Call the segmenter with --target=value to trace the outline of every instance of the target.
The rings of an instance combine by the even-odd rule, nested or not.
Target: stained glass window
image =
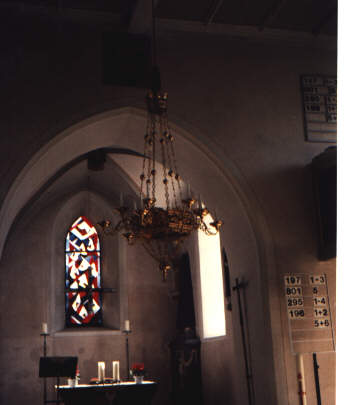
[[[65,280],[66,294],[66,325],[69,326],[101,325],[102,319],[101,287],[100,260],[100,247],[99,238],[96,229],[87,218],[80,216],[71,226],[66,238],[66,248],[65,252],[66,268]]]

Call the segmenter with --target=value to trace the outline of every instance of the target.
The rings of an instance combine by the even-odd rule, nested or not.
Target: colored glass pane
[[[65,278],[66,296],[66,322],[67,326],[84,325],[100,325],[102,321],[101,300],[100,257],[100,247],[99,238],[96,229],[87,218],[81,216],[74,222],[70,228],[66,238],[65,256],[66,264],[66,274]]]

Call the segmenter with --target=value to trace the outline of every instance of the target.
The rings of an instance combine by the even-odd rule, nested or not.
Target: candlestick
[[[41,336],[43,336],[43,356],[46,357],[47,355],[47,336],[49,336],[48,332],[47,323],[42,323]],[[47,402],[47,381],[46,377],[44,377],[43,382],[43,401],[45,405]]]
[[[126,351],[127,369],[127,380],[129,380],[129,337],[128,339],[130,332],[131,334],[130,326],[130,322],[129,320],[125,320],[124,325],[124,332],[126,336]]]

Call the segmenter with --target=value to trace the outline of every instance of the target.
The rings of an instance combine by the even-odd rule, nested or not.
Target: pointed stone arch
[[[197,131],[190,130],[184,123],[177,125],[171,122],[171,128],[177,135],[176,150],[180,171],[196,190],[204,196],[207,204],[211,209],[215,208],[225,223],[222,233],[222,241],[228,248],[233,276],[242,276],[250,279],[250,284],[255,286],[255,296],[250,304],[256,308],[255,317],[251,319],[252,340],[256,340],[257,348],[253,350],[252,356],[258,364],[263,348],[259,345],[272,343],[263,353],[266,371],[264,381],[269,381],[268,386],[260,383],[260,367],[256,373],[257,398],[268,403],[276,403],[276,396],[281,400],[285,396],[285,374],[280,337],[281,333],[279,307],[279,300],[274,273],[274,258],[271,240],[266,224],[252,193],[237,168],[227,159],[225,164],[220,148],[210,142],[206,145],[201,140],[202,136],[196,137]],[[36,153],[20,173],[12,185],[0,210],[0,258],[4,247],[7,236],[15,219],[28,201],[63,167],[80,156],[99,148],[116,148],[140,152],[146,114],[143,110],[131,107],[124,107],[93,116],[72,126],[55,137]],[[240,341],[239,332],[233,331],[237,336],[237,348],[240,358]],[[234,377],[244,380],[244,371],[240,377]],[[234,323],[237,315],[233,314]]]

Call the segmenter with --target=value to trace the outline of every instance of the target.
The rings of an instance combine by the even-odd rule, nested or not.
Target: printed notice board
[[[316,142],[330,142],[335,143],[337,138],[337,78],[333,76],[311,75],[303,75],[301,78],[301,87],[303,103],[305,132],[306,140]]]
[[[311,353],[335,351],[333,328],[329,297],[328,292],[326,274],[311,274],[297,273],[284,275],[284,291],[289,328],[289,333],[291,349],[294,354],[299,353]]]

